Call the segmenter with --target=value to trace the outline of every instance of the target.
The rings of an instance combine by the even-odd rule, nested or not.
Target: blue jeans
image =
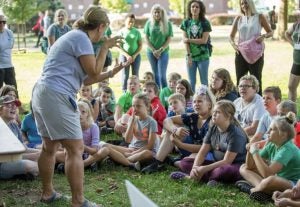
[[[167,87],[166,73],[169,59],[169,55],[167,51],[164,51],[158,59],[155,57],[151,51],[147,51],[147,56],[151,66],[153,74],[154,74],[156,84],[161,88]]]
[[[135,59],[133,63],[126,67],[122,70],[122,90],[125,91],[127,90],[127,83],[129,76],[130,70],[130,66],[132,69],[132,75],[137,75],[135,76],[139,77],[139,71],[141,60],[141,58],[140,53]],[[119,59],[121,63],[127,61],[127,59],[124,55],[120,55]]]
[[[208,87],[208,76],[209,58],[208,60],[200,61],[192,61],[192,65],[190,66],[187,64],[188,75],[191,86],[193,91],[195,92],[196,78],[196,73],[198,68],[199,72],[201,84],[207,85]]]

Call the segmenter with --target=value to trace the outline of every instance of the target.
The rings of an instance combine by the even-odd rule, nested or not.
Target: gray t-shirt
[[[275,117],[278,117],[276,116],[272,116],[268,113],[270,112],[266,112],[262,117],[259,122],[258,127],[256,131],[256,133],[262,133],[263,135],[263,139],[267,139],[267,135],[266,132],[268,131],[272,121]]]
[[[233,162],[235,164],[241,164],[245,162],[246,155],[247,151],[246,152],[247,137],[245,133],[246,132],[243,132],[242,128],[237,126],[231,123],[225,132],[220,132],[215,124],[209,129],[204,139],[204,143],[206,144],[210,144],[211,146],[214,158],[216,161],[223,160],[225,155],[226,151],[237,153],[237,154]]]
[[[51,24],[47,31],[47,37],[52,36],[56,37],[55,38],[55,40],[57,40],[62,36],[68,32],[71,31],[71,27],[67,25],[65,25],[62,27],[60,27],[57,23],[53,23],[52,26]]]
[[[80,56],[87,55],[94,55],[92,44],[86,33],[80,30],[72,30],[64,35],[55,42],[51,48],[49,52],[43,68],[43,72],[39,82],[56,91],[60,93],[75,97],[82,84],[83,81],[86,77],[86,73],[81,66],[79,59]]]
[[[137,119],[137,126],[136,130],[134,130],[133,138],[129,146],[131,148],[136,148],[138,149],[143,147],[147,145],[148,144],[149,134],[153,133],[157,133],[158,131],[157,123],[152,117],[148,116],[145,120],[141,120]],[[158,143],[159,145],[157,138],[156,138],[153,151],[157,151],[158,147]]]
[[[23,143],[22,134],[20,129],[17,124],[13,121],[12,121],[7,124],[10,129],[13,133],[19,140],[22,144]]]
[[[11,30],[4,28],[4,32],[0,32],[0,69],[9,68],[13,67],[12,62],[11,56],[12,50],[14,44],[14,40],[13,33]]]

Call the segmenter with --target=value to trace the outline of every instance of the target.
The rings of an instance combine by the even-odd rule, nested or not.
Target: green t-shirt
[[[181,24],[180,29],[186,32],[188,38],[191,39],[198,39],[202,38],[203,33],[206,32],[210,32],[212,31],[210,23],[206,18],[204,21],[200,21],[191,19],[185,19]],[[203,61],[209,59],[210,55],[209,54],[209,50],[207,44],[203,44],[199,45],[199,44],[190,43],[190,48],[191,56],[193,61]]]
[[[144,28],[144,32],[147,37],[148,35],[149,40],[155,49],[160,49],[166,41],[168,38],[173,36],[173,31],[171,22],[168,22],[168,30],[166,34],[163,34],[160,28],[160,26],[158,22],[155,22],[152,26],[150,20],[148,20],[145,25]],[[169,45],[166,49],[165,47],[165,51],[169,51]],[[150,48],[147,48],[148,51],[150,51]]]
[[[283,168],[277,174],[278,176],[295,182],[299,179],[300,179],[300,151],[292,141],[288,141],[280,147],[278,148],[274,143],[268,142],[268,144],[258,153],[260,154],[262,158],[266,159],[270,163],[277,162],[283,165]]]
[[[295,24],[295,28],[292,34],[292,39],[294,44],[300,44],[300,24],[299,22],[296,26]],[[300,50],[298,49],[294,49],[293,54],[293,62],[298,65],[300,65]]]
[[[134,27],[130,29],[126,28],[124,28],[120,31],[120,35],[124,38],[124,44],[121,45],[121,46],[130,56],[134,55],[137,50],[139,46],[139,42],[142,41],[141,35],[139,31],[135,28]]]
[[[95,55],[96,53],[97,55],[99,51],[103,42],[103,40],[100,40],[100,41],[96,43],[92,43]],[[110,28],[109,26],[104,33],[104,37],[110,37],[112,33],[111,29]]]
[[[133,95],[128,91],[122,95],[118,100],[117,105],[121,106],[122,108],[122,113],[126,113],[132,105],[132,100],[134,95]]]
[[[163,88],[160,92],[159,97],[161,102],[163,106],[167,109],[169,105],[168,102],[168,100],[169,96],[173,94],[173,91],[168,87]]]

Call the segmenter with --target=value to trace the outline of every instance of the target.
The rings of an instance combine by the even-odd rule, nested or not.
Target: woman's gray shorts
[[[75,100],[71,97],[67,95],[59,93],[51,89],[45,85],[38,82],[34,87],[32,95],[32,103],[33,113],[35,118],[38,131],[41,137],[46,137],[52,140],[73,139],[82,139],[83,138],[80,122],[80,113],[76,104]]]

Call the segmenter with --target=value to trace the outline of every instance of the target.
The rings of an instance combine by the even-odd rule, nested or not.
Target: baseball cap
[[[21,106],[21,102],[17,99],[16,100],[13,96],[7,95],[0,97],[0,106],[5,105],[3,104],[15,103],[17,107]]]

